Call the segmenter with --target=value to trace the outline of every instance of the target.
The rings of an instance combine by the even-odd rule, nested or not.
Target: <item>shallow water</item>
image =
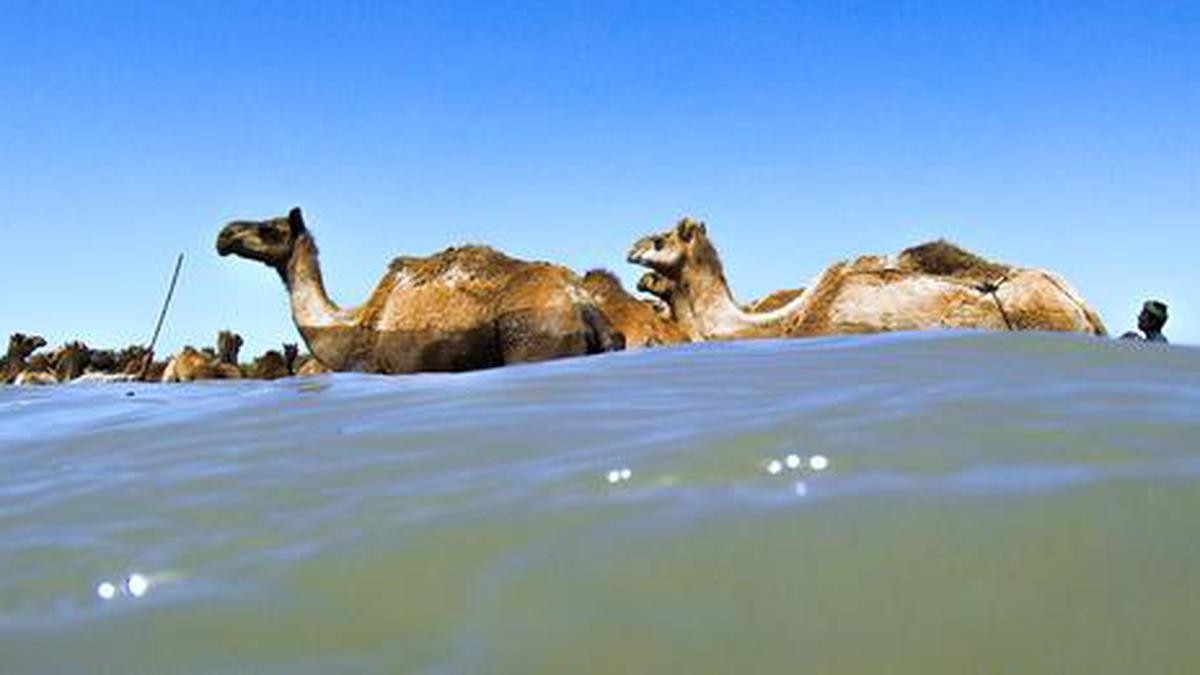
[[[1042,335],[916,334],[781,342],[747,342],[624,353],[466,374],[397,377],[338,375],[301,380],[168,386],[83,385],[41,389],[0,389],[0,672],[359,672],[476,673],[688,672],[941,673],[1194,672],[1200,649],[1200,351]]]

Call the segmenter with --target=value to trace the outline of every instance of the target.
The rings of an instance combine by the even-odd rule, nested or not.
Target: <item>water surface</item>
[[[813,340],[699,345],[462,374],[383,377],[344,374],[270,382],[0,388],[0,672],[242,672],[583,673],[587,672],[1194,673],[1200,647],[1200,351],[1044,335],[915,334]]]

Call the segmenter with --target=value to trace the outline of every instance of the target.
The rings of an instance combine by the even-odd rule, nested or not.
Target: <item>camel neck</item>
[[[697,333],[692,339],[705,339],[738,328],[743,323],[740,309],[734,301],[720,266],[705,265],[685,268],[681,278],[683,292],[677,295],[680,307],[676,311],[680,314],[690,314],[691,332]]]
[[[746,312],[736,302],[729,288],[719,262],[714,257],[713,261],[703,265],[686,266],[681,278],[684,291],[678,303],[689,307],[692,316],[694,339],[709,339],[715,337],[730,336],[740,331],[760,331],[764,329],[773,329],[786,320],[794,318],[810,300],[811,296],[808,292],[803,293],[782,307],[770,312]]]
[[[316,247],[310,235],[306,233],[298,237],[283,277],[288,290],[294,320],[299,328],[311,327],[316,328],[343,325],[345,321],[340,310],[329,298],[325,290]]]

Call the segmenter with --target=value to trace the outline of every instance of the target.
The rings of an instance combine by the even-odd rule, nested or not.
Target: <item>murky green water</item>
[[[611,355],[477,373],[387,378],[344,375],[283,382],[176,386],[71,386],[39,390],[0,389],[0,672],[825,673],[1192,673],[1200,661],[1200,353],[1041,335],[912,335],[807,341],[740,343]]]

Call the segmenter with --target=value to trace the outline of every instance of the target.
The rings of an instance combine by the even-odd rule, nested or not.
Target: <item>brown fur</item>
[[[564,268],[546,263],[517,260],[491,248],[476,246],[452,248],[426,258],[404,257],[395,259],[363,306],[343,310],[329,301],[324,289],[316,246],[296,208],[287,217],[258,222],[233,222],[221,231],[217,244],[218,251],[263,262],[279,273],[291,295],[294,322],[311,351],[322,363],[334,369],[389,373],[466,370],[622,349],[624,340],[589,297],[579,278]]]
[[[276,350],[269,350],[256,358],[250,372],[250,377],[256,379],[272,380],[287,377],[291,375],[285,356]]]
[[[218,332],[216,356],[219,361],[228,365],[237,366],[239,362],[239,351],[244,342],[241,336],[228,330]]]
[[[1010,271],[1010,267],[988,261],[957,246],[943,239],[939,239],[904,250],[899,257],[901,271],[980,280],[984,279],[995,280],[1003,277]]]
[[[802,294],[804,290],[802,287],[798,289],[788,289],[778,290],[747,304],[745,308],[748,312],[769,312],[781,308]]]
[[[300,377],[317,375],[331,372],[331,370],[314,357],[306,357],[296,371],[296,375]]]
[[[673,321],[664,320],[652,306],[629,295],[623,288],[619,280],[610,271],[597,269],[586,273],[583,280],[584,286],[614,327],[625,336],[626,348],[638,348],[679,343],[688,341],[687,337]]]
[[[68,382],[77,378],[84,374],[90,364],[91,352],[85,344],[76,341],[68,343],[57,350],[51,357],[54,364],[54,375],[59,382]]]
[[[3,360],[3,366],[0,370],[0,382],[7,383],[12,383],[20,373],[30,368],[29,357],[33,355],[35,351],[46,345],[46,340],[40,336],[15,333],[10,336],[6,354]]]
[[[178,354],[167,362],[161,377],[161,382],[188,382],[213,379],[237,379],[241,377],[240,371],[236,368],[189,346],[185,346]]]

